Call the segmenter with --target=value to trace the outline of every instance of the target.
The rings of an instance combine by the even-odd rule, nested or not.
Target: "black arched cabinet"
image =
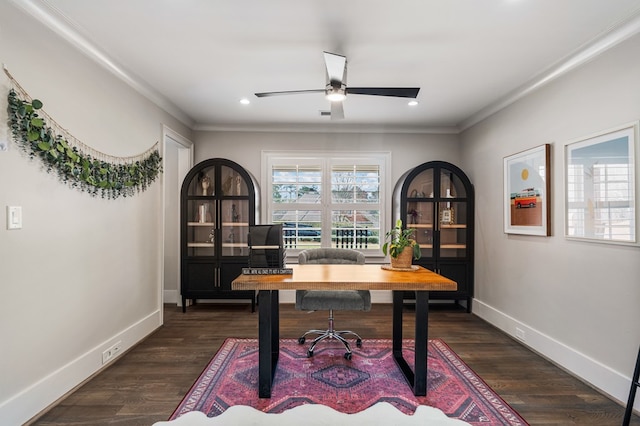
[[[215,158],[203,161],[192,168],[184,179],[181,191],[181,292],[183,311],[185,313],[187,300],[204,299],[246,299],[251,301],[253,313],[255,309],[255,293],[251,291],[232,291],[230,282],[242,273],[242,268],[248,266],[249,248],[247,243],[249,226],[256,224],[257,208],[256,184],[252,176],[243,168],[231,160]]]
[[[466,301],[467,312],[471,312],[471,302],[473,294],[474,224],[474,188],[465,173],[455,165],[441,161],[431,161],[420,165],[405,173],[398,182],[394,191],[393,204],[393,220],[402,219],[404,227],[415,229],[415,237],[421,248],[422,258],[412,262],[434,271],[457,282],[459,288],[454,292],[443,292],[433,291],[429,293],[430,300],[453,300],[458,303],[462,300]],[[408,291],[404,298],[414,298]]]

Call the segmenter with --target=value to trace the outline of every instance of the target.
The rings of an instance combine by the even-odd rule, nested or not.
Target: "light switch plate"
[[[23,228],[22,227],[22,206],[7,206],[7,230],[19,229]]]

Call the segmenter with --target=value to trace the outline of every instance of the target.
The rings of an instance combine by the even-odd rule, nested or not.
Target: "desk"
[[[455,282],[422,267],[410,272],[385,270],[379,265],[368,264],[362,265],[307,264],[287,266],[293,269],[293,275],[241,275],[232,282],[232,290],[257,290],[259,309],[259,398],[269,398],[279,354],[279,290],[393,290],[392,348],[394,359],[406,378],[416,396],[426,396],[427,382],[428,301],[428,292],[432,290],[443,291],[454,291],[458,288]],[[415,328],[415,366],[413,372],[402,354],[402,331],[403,291],[416,291]]]

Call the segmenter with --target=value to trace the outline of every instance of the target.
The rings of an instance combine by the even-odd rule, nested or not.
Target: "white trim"
[[[528,82],[460,122],[458,126],[422,127],[423,126],[401,127],[328,124],[322,125],[270,125],[198,124],[168,99],[136,77],[88,40],[71,20],[45,1],[40,3],[35,0],[10,0],[13,4],[19,7],[69,42],[89,57],[121,79],[144,96],[194,130],[213,131],[292,132],[303,131],[309,133],[399,133],[422,134],[458,134],[543,86],[600,55],[614,46],[640,32],[640,10],[635,11],[631,16],[605,30],[597,37]]]
[[[339,124],[328,123],[323,125],[307,124],[289,124],[283,125],[279,124],[267,125],[262,124],[258,125],[248,124],[239,125],[231,124],[195,124],[192,130],[203,131],[236,132],[291,133],[316,133],[329,134],[336,133],[347,134],[351,133],[364,134],[456,134],[460,133],[459,129],[454,126],[445,127],[395,126],[385,126],[349,124]]]
[[[88,57],[123,81],[143,96],[190,128],[196,123],[171,101],[163,95],[140,79],[132,76],[130,72],[90,41],[71,20],[60,11],[46,1],[38,2],[34,0],[11,0],[13,4],[21,9],[53,31],[71,44]]]
[[[474,299],[473,304],[473,313],[519,341],[524,345],[551,361],[581,380],[586,382],[604,393],[621,404],[626,406],[632,377],[627,377],[623,374],[547,335],[481,301]],[[636,399],[633,409],[640,410],[640,399]],[[526,338],[518,337],[516,333],[516,328],[523,332]]]
[[[165,230],[166,224],[166,190],[175,190],[180,195],[181,185],[182,181],[193,165],[194,159],[194,143],[167,126],[163,124],[162,129],[162,143],[163,154],[166,152],[166,145],[169,140],[179,146],[177,162],[178,172],[178,177],[177,182],[167,182],[165,173],[162,174],[162,178],[161,227],[161,242],[159,267],[160,285],[158,293],[160,299],[158,305],[161,311],[162,318],[162,306],[166,303],[176,303],[181,306],[180,290],[179,286],[180,280],[180,263],[178,266],[178,275],[177,279],[178,287],[174,290],[165,290],[164,263],[164,247],[166,236]],[[163,167],[166,171],[166,155],[163,155]],[[181,260],[178,256],[178,264]]]
[[[163,297],[164,303],[170,304],[174,304],[174,303],[179,306],[181,303],[180,292],[177,290],[170,290],[164,289],[163,292]]]
[[[554,65],[531,80],[479,111],[462,121],[458,126],[459,132],[462,132],[538,89],[593,59],[627,39],[640,32],[640,10],[634,13],[631,17],[607,30],[590,42],[583,45],[575,51]]]
[[[266,200],[261,207],[261,217],[270,222],[272,205],[270,194],[271,177],[270,172],[272,165],[280,160],[288,164],[295,164],[316,165],[322,167],[322,182],[324,186],[331,182],[331,166],[341,164],[354,164],[358,165],[375,164],[380,166],[380,182],[379,191],[380,207],[379,226],[380,240],[386,231],[387,223],[387,218],[391,208],[390,199],[386,194],[391,194],[391,151],[371,151],[367,152],[347,151],[290,151],[262,150],[261,155],[261,199]],[[328,211],[332,210],[332,205],[325,191],[322,204],[308,205],[304,208]],[[324,215],[322,229],[331,228],[331,215]],[[380,250],[371,249],[362,251],[369,256],[377,254]],[[299,250],[292,249],[288,250],[290,255],[296,255]],[[358,208],[371,206],[357,206],[353,203],[348,205]]]
[[[42,411],[43,407],[47,407],[57,402],[63,396],[109,364],[161,326],[161,308],[89,350],[85,353],[49,374],[30,386],[0,404],[0,414],[3,424],[12,425],[24,424]],[[120,340],[122,351],[106,364],[102,365],[102,352]]]

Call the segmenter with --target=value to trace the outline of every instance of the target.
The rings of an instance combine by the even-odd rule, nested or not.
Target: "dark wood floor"
[[[249,305],[200,305],[190,307],[185,315],[175,306],[165,306],[165,325],[36,420],[28,423],[34,425],[150,425],[156,421],[167,419],[226,337],[257,337],[257,314],[251,314]],[[472,314],[447,308],[433,307],[430,313],[430,338],[441,338],[481,377],[532,425],[621,425],[624,408],[563,371]],[[336,312],[336,327],[355,329],[365,338],[390,338],[391,305],[374,305],[372,312],[360,314]],[[310,313],[295,311],[291,305],[283,305],[281,312],[281,337],[295,337],[308,328],[322,328],[326,323],[327,314],[323,312]],[[412,315],[405,315],[405,338],[412,338]],[[640,426],[640,419],[636,415],[631,424]]]

